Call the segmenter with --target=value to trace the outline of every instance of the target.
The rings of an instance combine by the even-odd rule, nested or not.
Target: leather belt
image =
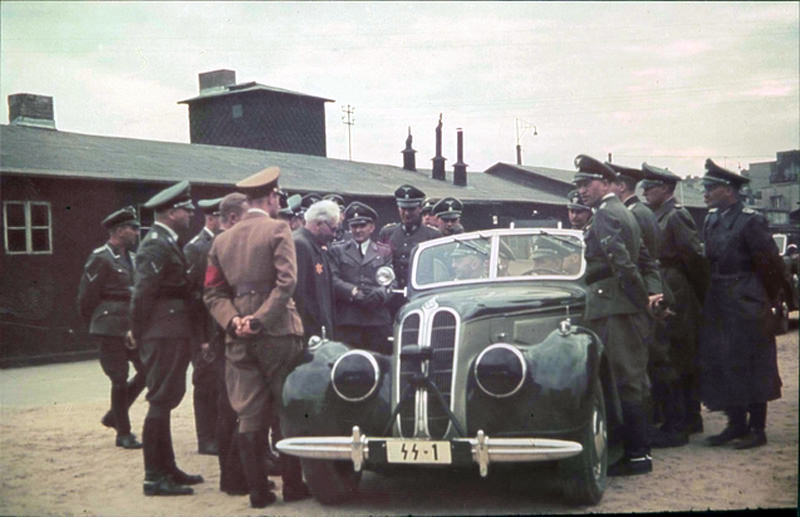
[[[243,282],[235,286],[236,297],[238,297],[250,294],[267,294],[272,291],[272,286],[264,282]]]
[[[610,267],[606,266],[602,268],[591,272],[586,275],[585,280],[588,286],[599,281],[609,278],[613,276],[613,272]]]

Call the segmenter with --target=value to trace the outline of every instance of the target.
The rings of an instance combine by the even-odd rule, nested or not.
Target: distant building
[[[751,179],[751,188],[756,198],[756,206],[764,211],[772,225],[790,225],[790,213],[797,211],[800,200],[800,150],[776,152],[776,161],[750,163],[748,175]]]

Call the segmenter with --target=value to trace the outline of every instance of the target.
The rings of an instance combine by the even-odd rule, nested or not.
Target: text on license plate
[[[452,464],[450,443],[446,441],[406,440],[386,440],[387,456],[387,462],[392,463],[440,464]]]

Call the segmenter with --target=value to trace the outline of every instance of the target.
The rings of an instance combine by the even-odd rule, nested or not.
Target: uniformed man
[[[128,314],[133,276],[134,250],[137,242],[139,223],[133,207],[127,207],[109,214],[101,223],[108,233],[107,243],[92,252],[85,264],[78,291],[78,305],[81,316],[89,328],[89,333],[99,350],[101,368],[111,381],[111,408],[102,419],[102,424],[116,429],[116,446],[128,449],[135,449],[143,447],[131,431],[128,409],[145,386],[145,372],[137,351],[124,339],[130,327]],[[136,375],[128,382],[129,362],[133,363]]]
[[[142,431],[145,472],[144,495],[187,495],[193,493],[192,487],[184,486],[203,482],[202,476],[187,474],[178,468],[175,462],[170,426],[171,410],[179,405],[185,392],[186,369],[190,360],[191,323],[189,316],[191,285],[187,272],[188,264],[178,243],[179,233],[188,231],[194,210],[188,181],[182,181],[158,193],[145,203],[144,208],[154,210],[155,222],[139,246],[135,259],[135,279],[130,308],[132,340],[139,345],[141,359],[146,368],[147,398],[149,406]]]
[[[455,197],[445,197],[434,205],[433,212],[437,219],[438,223],[438,228],[442,236],[445,236],[459,233],[463,233],[464,229],[460,222],[463,209],[463,203]]]
[[[349,226],[352,238],[340,244],[332,246],[330,252],[334,275],[333,280],[336,302],[336,339],[355,347],[385,354],[391,354],[391,345],[387,339],[393,332],[391,316],[387,304],[390,296],[387,288],[378,284],[375,277],[377,270],[384,266],[391,267],[391,249],[386,245],[372,241],[371,237],[375,229],[375,222],[378,216],[374,209],[363,203],[354,200],[345,210],[345,220]]]
[[[586,267],[587,298],[585,316],[587,324],[600,338],[605,345],[621,403],[623,423],[621,432],[625,455],[608,469],[608,476],[646,474],[653,470],[647,438],[647,417],[644,407],[648,350],[646,342],[650,325],[647,314],[649,302],[648,292],[637,265],[641,249],[641,232],[633,215],[610,190],[617,174],[606,164],[585,155],[578,155],[574,161],[578,170],[573,181],[577,186],[583,203],[596,209],[589,227],[584,231]]]
[[[346,241],[352,238],[352,237],[345,221],[345,213],[346,204],[342,196],[334,193],[324,195],[323,199],[333,201],[339,206],[340,212],[340,218],[338,227],[332,243],[338,243]]]
[[[238,415],[240,457],[249,489],[251,507],[263,508],[277,499],[270,487],[264,462],[267,441],[266,426],[274,404],[279,404],[284,379],[302,355],[302,325],[292,299],[297,277],[294,243],[288,225],[276,218],[279,209],[278,186],[280,171],[277,167],[269,167],[237,183],[236,187],[247,195],[249,210],[241,221],[215,238],[210,251],[205,280],[204,301],[219,325],[226,330],[226,384],[231,405]],[[303,482],[299,460],[281,454],[284,501],[291,501],[309,497],[309,491]]]
[[[334,238],[340,217],[338,204],[329,200],[322,200],[310,206],[304,214],[306,225],[293,233],[297,260],[297,284],[294,297],[298,312],[303,323],[305,343],[312,335],[334,337],[334,313],[333,280],[327,247]]]
[[[192,381],[194,386],[193,401],[198,450],[199,454],[218,455],[218,447],[215,430],[217,421],[217,389],[219,373],[224,367],[223,357],[217,354],[216,342],[221,339],[217,325],[208,313],[202,299],[204,277],[207,263],[207,256],[214,238],[221,230],[219,206],[222,198],[198,200],[198,205],[204,214],[205,225],[201,231],[183,247],[183,251],[189,266],[188,272],[192,287],[192,322],[193,330],[192,353],[192,364],[193,368]]]
[[[661,254],[659,258],[662,277],[670,290],[674,299],[670,313],[658,329],[669,342],[669,362],[676,378],[665,394],[668,399],[666,403],[674,409],[666,413],[664,425],[653,439],[653,446],[678,444],[685,441],[685,435],[703,431],[698,390],[696,364],[697,339],[700,320],[700,308],[708,284],[708,269],[693,217],[674,198],[675,185],[682,179],[670,171],[643,163],[642,168],[646,176],[641,183],[647,202],[653,210],[662,233]]]
[[[378,241],[389,246],[392,251],[392,261],[399,289],[405,287],[408,279],[408,271],[411,252],[418,243],[442,236],[439,231],[422,224],[421,217],[421,206],[426,194],[415,187],[406,184],[400,186],[394,193],[400,217],[400,223],[391,223],[384,226],[380,231]]]
[[[568,199],[567,208],[569,221],[572,229],[583,230],[589,222],[592,215],[592,211],[591,207],[584,205],[577,190],[571,190],[566,198]]]
[[[711,410],[725,410],[728,420],[727,425],[721,433],[707,438],[710,445],[719,446],[736,439],[735,449],[746,449],[765,445],[767,441],[765,433],[767,402],[781,397],[781,382],[777,366],[775,338],[771,324],[775,319],[770,307],[779,293],[783,269],[777,248],[768,230],[768,222],[762,215],[744,206],[737,193],[749,179],[720,167],[708,158],[704,177],[705,201],[710,210],[704,223],[705,253],[710,264],[711,280],[704,304],[699,353],[701,400]]]
[[[490,251],[486,240],[474,240],[468,242],[458,243],[452,252],[450,257],[453,280],[470,280],[489,277],[489,259]]]
[[[433,228],[438,230],[438,221],[437,217],[433,213],[433,208],[438,200],[433,198],[428,198],[423,201],[421,212],[421,216],[422,224]]]

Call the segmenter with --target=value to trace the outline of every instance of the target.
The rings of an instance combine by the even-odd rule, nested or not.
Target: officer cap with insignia
[[[354,201],[348,205],[344,212],[346,221],[349,225],[356,224],[373,223],[377,220],[378,216],[377,212],[369,206],[364,203],[358,201]]]
[[[204,214],[209,215],[220,215],[220,204],[223,198],[221,197],[219,198],[211,199],[199,200],[197,204]]]
[[[598,179],[612,181],[616,180],[616,172],[606,164],[596,159],[586,155],[581,154],[575,157],[574,163],[578,171],[575,175],[572,182],[576,184],[583,181],[589,181]]]
[[[463,203],[455,197],[446,197],[437,202],[433,209],[433,214],[442,219],[455,219],[461,217],[463,208]]]
[[[279,215],[287,217],[298,216],[302,213],[303,210],[301,205],[302,197],[300,194],[294,194],[287,197],[286,200],[286,206],[279,210]]]
[[[740,175],[716,165],[710,158],[705,161],[706,172],[702,179],[704,185],[717,185],[721,184],[731,186],[737,189],[750,181],[749,178]]]
[[[333,201],[339,205],[340,209],[344,209],[346,204],[345,203],[344,199],[341,195],[333,193],[325,195],[322,199],[325,200],[329,200]]]
[[[605,161],[605,165],[609,166],[617,175],[617,181],[623,181],[627,184],[635,186],[644,176],[644,174],[642,170],[610,163]]]
[[[414,208],[422,205],[425,198],[425,193],[412,185],[404,184],[399,187],[395,190],[394,194],[398,207],[403,208]]]
[[[108,215],[101,223],[103,227],[109,230],[119,225],[129,225],[139,227],[140,225],[135,210],[133,206],[128,206],[115,211]]]
[[[583,204],[582,200],[577,190],[573,190],[569,192],[567,197],[568,201],[567,208],[573,210],[584,210],[591,211],[591,207]]]
[[[280,174],[280,168],[276,166],[272,166],[264,169],[236,183],[237,189],[246,195],[250,199],[255,199],[265,197],[274,192],[279,192],[278,181]]]
[[[645,162],[641,165],[645,176],[641,183],[642,188],[646,190],[650,188],[662,185],[674,185],[683,179],[665,168],[661,168],[650,165]]]
[[[149,199],[143,206],[147,209],[151,209],[157,212],[160,211],[173,208],[181,208],[192,211],[196,208],[191,199],[190,183],[186,179],[161,191]]]
[[[317,202],[322,200],[324,198],[320,194],[316,193],[308,193],[302,196],[301,206],[305,209],[307,209],[312,205]]]
[[[422,209],[421,213],[424,215],[433,212],[433,209],[435,205],[438,200],[434,198],[426,198],[423,203],[422,205]]]

